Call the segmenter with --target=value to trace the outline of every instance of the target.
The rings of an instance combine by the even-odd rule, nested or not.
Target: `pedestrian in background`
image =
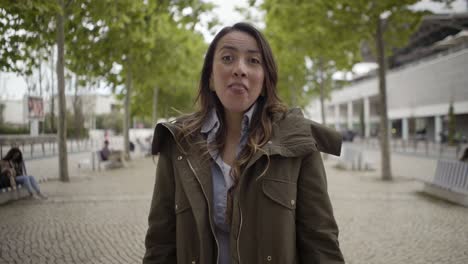
[[[124,166],[124,162],[123,153],[121,150],[111,150],[109,146],[110,142],[106,139],[104,142],[104,146],[103,147],[99,152],[102,161],[109,162],[107,166],[109,168],[120,168]]]
[[[35,198],[37,197],[43,199],[48,199],[45,195],[41,193],[39,185],[34,177],[30,175],[28,175],[22,153],[20,149],[16,147],[12,147],[3,158],[3,161],[7,162],[11,167],[11,173],[16,175],[14,177],[16,184],[20,184],[26,188],[30,195],[30,196]]]
[[[183,116],[172,123],[161,123],[156,126],[153,141],[153,154],[159,154],[154,192],[149,217],[149,226],[145,240],[146,250],[143,263],[182,263],[225,264],[278,263],[285,264],[304,263],[344,263],[338,240],[338,230],[327,190],[327,181],[320,151],[339,155],[341,146],[341,136],[336,132],[304,118],[300,110],[289,110],[281,103],[277,93],[277,69],[270,46],[262,34],[250,24],[238,23],[220,31],[209,46],[202,69],[198,95],[199,111]]]

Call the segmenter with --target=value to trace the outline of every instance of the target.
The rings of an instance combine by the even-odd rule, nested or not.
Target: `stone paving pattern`
[[[86,170],[80,170],[79,177],[74,176],[69,184],[56,181],[49,181],[41,185],[44,192],[49,195],[49,199],[44,201],[27,199],[13,202],[0,206],[0,263],[55,263],[59,264],[76,263],[106,264],[125,263],[140,263],[144,252],[144,238],[147,226],[147,218],[154,181],[155,165],[151,158],[140,158],[131,162],[127,168],[97,172]],[[422,184],[406,177],[396,177],[392,183],[379,181],[377,172],[359,172],[338,170],[333,167],[334,161],[328,160],[326,164],[328,175],[329,189],[340,230],[340,242],[347,264],[438,263],[468,264],[468,209],[426,196],[420,193]],[[53,168],[55,161],[44,160],[43,165]]]

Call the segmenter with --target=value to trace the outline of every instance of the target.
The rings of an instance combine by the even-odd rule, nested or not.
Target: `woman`
[[[153,154],[159,154],[155,187],[149,217],[149,226],[146,237],[146,250],[143,263],[177,263],[230,264],[279,263],[283,264],[304,263],[344,263],[338,242],[338,231],[327,190],[326,178],[320,151],[338,155],[341,147],[341,138],[339,134],[304,118],[299,110],[288,111],[276,95],[277,68],[269,45],[261,33],[249,24],[239,23],[220,31],[209,46],[202,69],[198,96],[199,110],[191,115],[183,116],[173,123],[158,124],[155,129],[153,144]]]
[[[20,184],[25,186],[31,197],[34,197],[34,191],[38,197],[42,199],[46,199],[47,197],[41,193],[39,186],[37,182],[34,177],[27,174],[25,163],[23,159],[22,152],[16,147],[11,148],[3,159],[3,160],[8,162],[13,170],[16,176],[15,178],[16,184]]]

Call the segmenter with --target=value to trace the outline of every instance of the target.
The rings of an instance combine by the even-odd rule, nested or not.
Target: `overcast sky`
[[[217,31],[226,26],[231,25],[244,19],[244,17],[235,11],[235,6],[247,7],[248,0],[225,1],[226,0],[210,0],[218,6],[213,10],[215,15],[219,18],[221,25],[214,30]],[[0,99],[13,98],[20,98],[26,93],[26,83],[23,77],[19,77],[11,73],[0,73]],[[454,2],[452,10],[445,9],[444,5],[433,3],[429,0],[422,0],[417,6],[418,9],[429,9],[436,13],[459,12],[463,12],[468,10],[467,0],[457,0]],[[199,30],[203,32],[204,37],[207,42],[211,41],[213,37],[213,33],[200,28]],[[105,88],[102,92],[108,92]],[[260,27],[263,25],[256,25]]]

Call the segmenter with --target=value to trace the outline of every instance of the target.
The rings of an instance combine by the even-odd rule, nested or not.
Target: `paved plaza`
[[[127,168],[94,172],[86,168],[78,170],[75,162],[71,162],[71,183],[62,183],[53,179],[40,185],[50,199],[44,201],[27,199],[11,202],[0,206],[0,263],[97,263],[115,264],[120,263],[140,263],[144,252],[144,238],[147,226],[147,218],[154,181],[155,164],[151,158],[139,158],[132,161]],[[333,159],[326,162],[330,192],[340,230],[340,242],[347,263],[354,264],[450,263],[457,264],[468,264],[468,209],[420,194],[421,184],[407,177],[396,176],[394,182],[383,182],[378,179],[378,171],[366,172],[346,171],[335,169]],[[53,158],[39,161],[44,173],[55,171],[56,162]]]

